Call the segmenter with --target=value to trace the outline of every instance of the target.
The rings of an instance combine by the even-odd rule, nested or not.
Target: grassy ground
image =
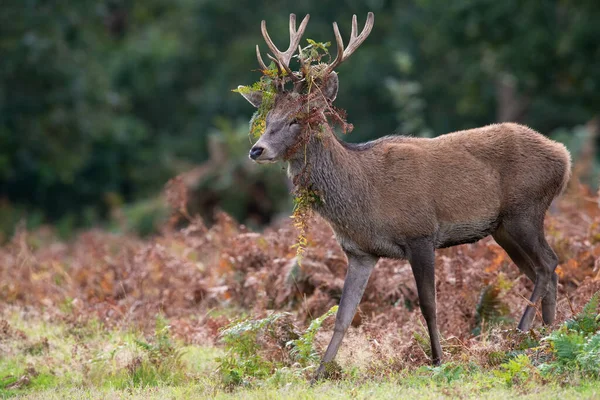
[[[485,383],[473,382],[470,376],[450,384],[428,384],[423,381],[416,383],[411,379],[398,378],[381,381],[360,382],[353,380],[346,380],[339,382],[329,382],[311,387],[304,383],[292,383],[279,386],[270,386],[251,389],[243,389],[228,393],[218,390],[212,390],[204,384],[197,383],[174,387],[138,388],[126,391],[102,388],[60,388],[28,393],[22,398],[33,399],[110,399],[114,398],[157,399],[213,398],[218,399],[232,398],[255,399],[314,399],[325,398],[329,399],[368,398],[388,399],[407,398],[416,399],[453,398],[502,399],[519,397],[525,399],[600,399],[600,385],[596,382],[568,388],[550,385],[525,389],[489,386]]]
[[[335,377],[312,386],[307,382],[332,334],[333,317],[321,318],[339,302],[347,262],[328,225],[318,218],[313,220],[302,265],[294,258],[297,233],[288,221],[259,233],[250,232],[222,213],[210,229],[194,218],[184,230],[166,225],[160,235],[148,239],[91,229],[64,243],[49,226],[31,233],[23,229],[0,247],[0,397],[49,398],[397,398],[506,398],[510,397],[551,398],[600,398],[600,303],[600,245],[600,212],[597,196],[583,187],[556,205],[557,210],[546,219],[547,238],[559,257],[560,286],[555,324],[525,334],[514,331],[532,289],[532,283],[519,272],[502,249],[491,239],[438,251],[436,257],[437,316],[446,362],[440,367],[428,367],[429,341],[419,308],[411,267],[403,260],[381,260],[370,279],[360,309],[336,358],[342,369],[329,365]],[[239,322],[246,315],[253,319]]]
[[[167,323],[159,319],[154,336],[145,336],[133,330],[107,330],[99,323],[76,324],[44,321],[44,315],[32,315],[22,312],[11,312],[0,327],[0,397],[14,397],[39,399],[188,398],[301,399],[324,398],[478,398],[501,399],[514,397],[560,399],[600,398],[600,380],[591,380],[573,373],[554,378],[543,377],[536,368],[527,362],[509,367],[506,363],[493,368],[482,368],[472,364],[451,362],[436,368],[424,366],[406,369],[399,372],[384,369],[370,370],[351,365],[346,367],[340,379],[327,381],[310,386],[305,372],[298,368],[283,368],[265,378],[231,389],[223,385],[217,372],[218,358],[224,355],[224,350],[218,347],[186,346],[169,337]]]

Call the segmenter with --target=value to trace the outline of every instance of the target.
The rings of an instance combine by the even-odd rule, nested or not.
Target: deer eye
[[[291,126],[299,124],[298,120],[295,118],[291,120],[289,124],[289,126]]]

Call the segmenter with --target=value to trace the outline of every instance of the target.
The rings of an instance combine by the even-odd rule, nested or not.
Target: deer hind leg
[[[542,319],[545,324],[551,324],[554,320],[555,314],[558,277],[554,271],[558,263],[557,257],[544,238],[543,216],[534,219],[532,223],[531,218],[523,218],[505,219],[493,236],[498,243],[509,255],[513,261],[526,276],[534,283],[534,288],[529,302],[535,304],[542,298]],[[528,304],[517,328],[524,331],[530,330],[535,314],[535,308]]]
[[[355,314],[368,282],[369,278],[378,258],[366,255],[362,256],[358,256],[347,254],[349,262],[348,269],[336,318],[333,335],[321,363],[314,376],[313,382],[317,381],[321,376],[325,370],[327,363],[331,362],[335,357],[345,334]]]
[[[543,227],[542,228],[539,239],[539,245],[545,261],[547,270],[549,271],[550,277],[546,294],[542,298],[542,317],[544,324],[549,325],[554,322],[556,311],[558,276],[555,271],[558,264],[558,258],[556,254],[547,242],[544,236]]]
[[[409,259],[415,279],[418,293],[420,307],[423,315],[426,321],[430,338],[432,361],[435,366],[441,364],[442,352],[436,318],[435,268],[435,248],[433,242],[427,239],[419,239],[409,243]]]

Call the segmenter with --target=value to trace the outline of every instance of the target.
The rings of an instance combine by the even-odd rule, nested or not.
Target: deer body
[[[297,32],[294,14],[290,15],[290,46],[286,52],[279,51],[268,35],[264,20],[260,28],[280,74],[275,99],[266,117],[266,128],[249,153],[257,163],[288,161],[288,174],[295,182],[302,176],[302,185],[317,193],[320,199],[312,207],[330,223],[341,246],[348,258],[348,270],[336,319],[333,336],[315,376],[320,378],[328,362],[332,361],[352,320],[377,260],[382,257],[408,259],[414,275],[421,309],[429,331],[433,364],[438,364],[443,357],[436,320],[435,279],[435,249],[474,242],[491,235],[508,254],[517,266],[535,285],[518,327],[525,331],[531,327],[535,314],[535,304],[541,300],[543,322],[548,325],[554,321],[558,279],[555,270],[559,260],[544,238],[544,215],[553,200],[565,189],[570,173],[570,156],[565,147],[522,125],[506,123],[446,134],[433,139],[391,136],[360,144],[348,144],[338,140],[325,118],[337,94],[338,78],[333,69],[349,57],[368,36],[375,19],[370,12],[360,36],[354,15],[350,41],[346,50],[336,24],[334,30],[338,49],[336,59],[329,65],[306,63],[301,49],[298,57],[302,65],[300,72],[291,71],[289,63],[310,17],[305,17]],[[255,108],[261,105],[263,92],[245,90],[242,94]],[[257,59],[263,70],[267,70],[257,46]],[[293,90],[285,91],[285,82],[294,82]]]
[[[536,206],[545,210],[564,187],[568,176],[569,154],[563,146],[522,125],[506,123],[448,134],[433,139],[391,136],[362,144],[346,144],[338,140],[331,132],[323,137],[311,139],[305,151],[290,161],[288,174],[292,177],[297,175],[307,164],[311,166],[309,177],[311,187],[318,192],[321,199],[313,208],[332,225],[343,248],[354,248],[381,257],[406,258],[406,239],[421,237],[430,237],[436,248],[474,242],[491,234],[499,227],[502,215],[509,215]]]

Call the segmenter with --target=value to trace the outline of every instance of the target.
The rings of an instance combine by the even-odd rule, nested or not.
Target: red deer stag
[[[375,264],[380,257],[409,260],[416,282],[420,306],[429,331],[433,364],[441,363],[442,353],[436,321],[434,251],[439,248],[475,242],[491,234],[520,269],[535,285],[518,327],[522,331],[530,330],[535,314],[535,305],[541,298],[543,323],[550,324],[554,321],[557,295],[557,257],[544,236],[544,216],[551,203],[564,189],[570,176],[570,155],[565,147],[522,125],[505,123],[446,134],[433,139],[398,136],[387,136],[364,144],[348,144],[339,139],[326,122],[317,129],[306,120],[325,120],[338,91],[338,78],[334,69],[349,58],[368,36],[374,24],[374,14],[369,12],[364,30],[358,35],[357,20],[353,17],[350,41],[345,49],[337,24],[333,23],[338,55],[331,64],[306,65],[300,53],[300,71],[292,71],[289,64],[308,22],[308,14],[296,31],[295,14],[290,16],[290,47],[284,52],[279,51],[269,36],[263,20],[261,30],[280,75],[274,102],[266,117],[266,129],[250,151],[250,158],[259,163],[288,162],[288,175],[293,178],[308,170],[304,184],[319,194],[321,200],[312,207],[331,224],[338,241],[348,258],[348,269],[332,338],[315,376],[317,380],[327,364],[333,360],[355,313]],[[249,91],[241,94],[255,107],[261,106],[263,91]],[[257,58],[262,69],[267,70],[257,46]],[[307,84],[307,75],[312,73],[316,87]],[[292,81],[293,88],[285,89],[285,83]]]

